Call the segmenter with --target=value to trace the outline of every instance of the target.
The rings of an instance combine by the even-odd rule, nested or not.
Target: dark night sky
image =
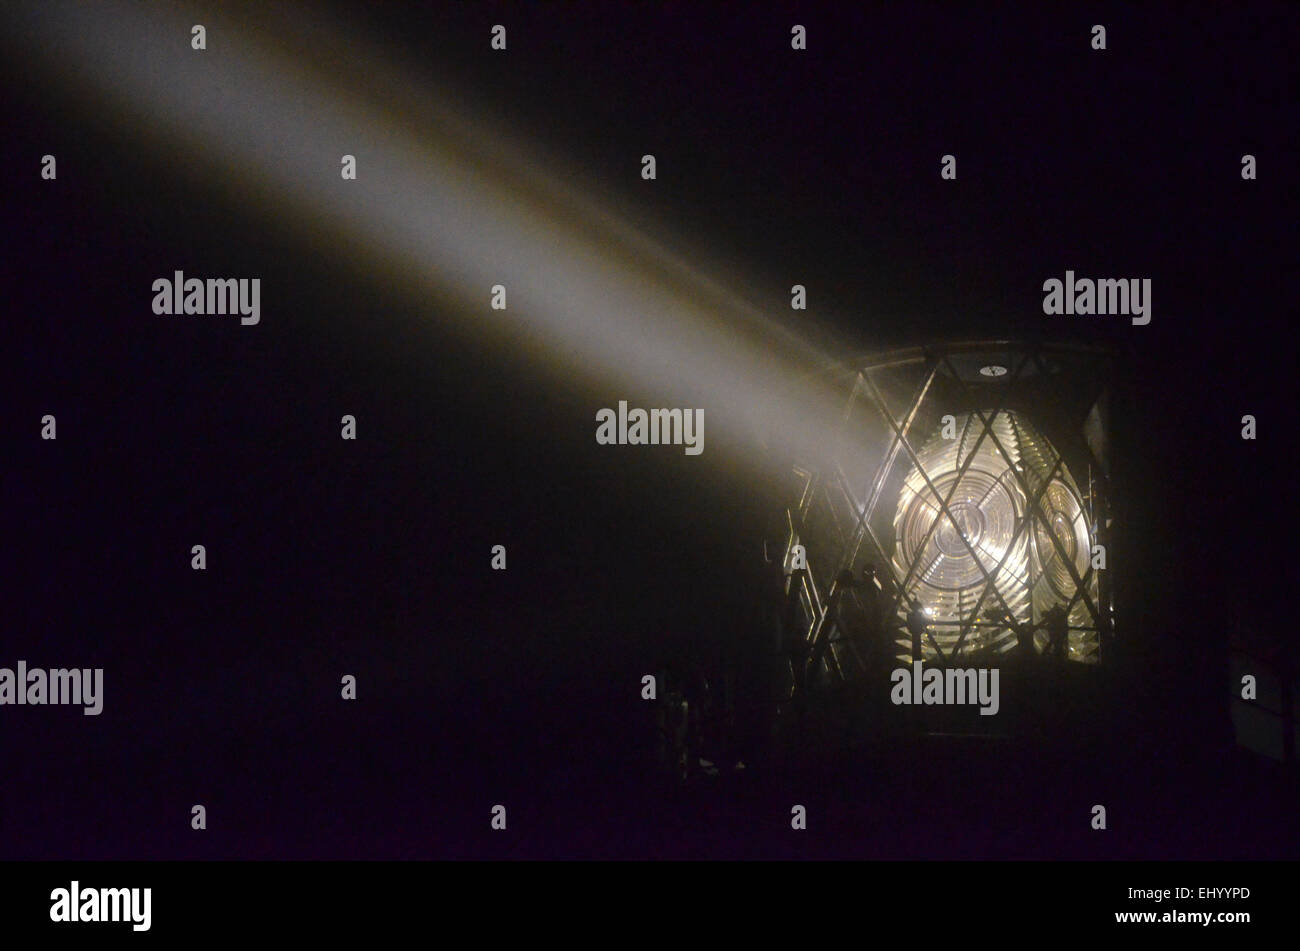
[[[1,857],[410,857],[501,854],[453,818],[509,796],[521,827],[559,807],[606,816],[633,856],[657,839],[652,823],[623,815],[637,678],[666,642],[702,638],[732,618],[768,499],[709,458],[631,456],[593,445],[593,401],[527,362],[448,336],[429,348],[429,314],[378,283],[356,279],[251,210],[21,76],[6,85],[4,323],[7,591],[0,663],[106,667],[106,714],[5,708]],[[1127,587],[1135,650],[1154,664],[1132,704],[1136,746],[1203,742],[1225,717],[1224,635],[1236,611],[1258,626],[1280,620],[1288,518],[1268,500],[1285,490],[1295,306],[1294,10],[1278,5],[954,9],[954,5],[726,6],[676,5],[387,5],[338,11],[404,63],[463,95],[611,189],[631,215],[740,263],[761,282],[748,293],[784,318],[792,282],[809,287],[810,311],[791,325],[862,350],[957,336],[1067,336],[1116,344],[1131,370],[1116,425],[1132,559]],[[173,269],[262,277],[264,319],[258,328],[154,320],[147,288]],[[1153,322],[1043,316],[1041,282],[1072,267],[1081,275],[1152,278]],[[187,825],[190,803],[207,802],[214,830],[198,846]],[[554,854],[552,839],[521,831],[513,855]],[[508,25],[509,54],[489,55],[488,27]],[[357,674],[361,702],[336,699],[341,674]],[[337,419],[355,413],[363,438],[342,444]],[[508,545],[509,571],[488,572],[488,549]],[[563,849],[582,854],[581,821],[570,817]],[[38,441],[38,419],[58,415],[58,443]],[[939,182],[941,154],[958,156],[958,182]],[[1259,417],[1259,442],[1239,440],[1241,414]],[[58,182],[39,180],[39,157],[58,154]],[[658,181],[638,179],[643,152],[659,157]],[[190,572],[188,550],[206,544],[210,570]],[[809,50],[788,49],[793,22],[808,26]],[[1107,25],[1108,50],[1088,49],[1090,24]],[[1259,181],[1239,179],[1244,152],[1259,157]]]

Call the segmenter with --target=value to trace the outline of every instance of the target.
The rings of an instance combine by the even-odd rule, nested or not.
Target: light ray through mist
[[[320,63],[297,51],[240,22],[227,7],[190,12],[131,3],[83,4],[53,0],[7,7],[8,35],[23,37],[23,54],[85,101],[108,104],[118,128],[146,147],[179,151],[201,165],[198,174],[228,189],[232,183],[265,212],[297,216],[349,254],[363,253],[376,272],[399,275],[399,288],[417,301],[451,297],[459,306],[436,309],[486,345],[525,347],[552,369],[562,369],[609,405],[631,393],[668,406],[700,405],[707,415],[706,433],[737,449],[775,438],[783,455],[824,457],[842,404],[809,374],[827,359],[780,322],[765,317],[739,293],[672,251],[671,236],[645,234],[572,186],[563,169],[530,165],[527,145],[485,131],[486,123],[465,118],[416,75],[406,82],[436,104],[423,124],[396,108],[377,108]],[[362,48],[317,17],[309,29],[326,47]],[[359,182],[340,181],[340,156],[358,154]],[[504,313],[488,308],[490,287],[505,284],[510,305]],[[208,49],[190,49],[192,23],[206,24]],[[372,68],[399,82],[388,63],[375,60]],[[472,159],[486,144],[493,149],[493,162]],[[629,177],[639,172],[639,156],[629,156]],[[296,7],[290,14],[304,23],[311,14]],[[148,313],[147,288],[141,288],[143,312]],[[160,262],[160,273],[169,273],[174,262]]]

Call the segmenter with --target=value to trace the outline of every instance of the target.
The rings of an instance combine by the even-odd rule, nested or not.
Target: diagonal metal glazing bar
[[[1061,544],[1048,524],[1040,503],[1041,492],[1032,492],[1028,481],[1018,468],[990,425],[1002,409],[996,409],[987,421],[980,410],[975,410],[973,414],[979,418],[994,445],[1001,455],[1029,501],[1030,522],[1039,519],[1043,524],[1057,551],[1058,555],[1069,570],[1076,585],[1076,591],[1082,594],[1095,623],[1099,625],[1098,613],[1087,593],[1083,581],[1075,571],[1072,560],[1067,557]],[[1036,348],[1017,367],[1011,378],[1012,382],[1018,378],[1029,358],[1033,358],[1040,370],[1045,372],[1046,368]],[[945,355],[941,360],[956,377],[956,369]],[[1053,475],[1062,461],[1062,455],[1057,451],[1057,463],[1052,470]],[[1049,485],[1052,477],[1050,473],[1043,486]],[[967,384],[968,391],[974,388]]]
[[[818,656],[817,648],[821,633],[827,624],[830,610],[829,591],[825,600],[819,592],[811,571],[806,571],[803,576],[803,582],[808,599],[811,622],[806,638],[811,648],[810,656]],[[801,502],[800,529],[800,538],[819,492],[824,496],[829,510],[833,511],[827,476],[820,470],[810,479],[809,488]],[[832,523],[832,527],[839,539],[841,548],[847,547],[843,531],[831,515],[830,519]]]
[[[850,566],[859,553],[864,527],[869,531],[869,524],[886,481],[901,448],[895,438],[878,469],[854,531],[855,540],[849,562],[840,566],[840,570]],[[939,360],[931,358],[930,365],[909,406],[908,412],[903,424],[903,433],[909,433],[938,372]],[[856,398],[868,382],[867,371],[863,371],[858,374],[852,398]],[[880,401],[879,391],[871,384],[873,399]],[[852,499],[851,486],[848,497]]]
[[[1027,518],[1017,528],[1009,542],[1007,548],[993,573],[994,579],[1002,569],[1016,541],[1033,521]],[[970,626],[987,596],[988,587],[987,584],[973,610],[970,620],[963,629],[955,649],[964,641]],[[1057,461],[1047,479],[1037,492],[1040,497],[1064,461],[1058,452]],[[992,419],[986,421],[980,413],[976,412],[974,415],[979,417],[980,421],[989,431],[990,438],[997,444],[996,434],[992,430],[991,424]],[[1006,476],[1005,471],[981,498],[976,505],[981,505]],[[1030,488],[1020,479],[1020,487],[1027,497],[1030,495]],[[1019,475],[1014,466],[1009,466],[1007,471],[1013,474],[1013,478],[1019,479]],[[945,359],[946,364],[955,372],[955,368]],[[992,418],[996,418],[996,410]],[[1042,361],[1038,361],[1040,366]]]
[[[834,625],[831,615],[843,599],[844,592],[836,587],[836,583],[833,579],[831,583],[836,592],[833,596],[828,590],[826,603],[815,616],[808,639],[811,646],[809,664],[814,667],[825,655],[838,676],[841,672],[838,663],[832,652],[827,651],[827,634]],[[822,489],[828,508],[833,511],[833,501],[830,494],[831,484],[837,484],[836,478],[822,479]],[[841,548],[846,548],[844,535],[838,524],[832,516],[830,520],[839,539]],[[838,573],[833,577],[838,578]]]
[[[918,561],[913,561],[908,570],[894,597],[891,612],[896,612],[898,604],[905,594],[916,572]],[[930,540],[938,528],[940,521],[939,514],[947,508],[943,498],[939,498],[940,509],[923,536],[917,548],[918,553],[924,551]],[[949,491],[949,502],[974,459],[974,452],[972,452],[963,466],[958,470],[952,487]],[[909,454],[919,471],[922,468],[909,446]],[[903,440],[899,440],[900,448],[903,444]],[[931,484],[926,477],[927,485]],[[980,441],[977,440],[976,450]]]
[[[959,469],[948,497],[949,502],[973,461],[984,436],[982,431],[976,438],[975,444],[969,450],[966,461]],[[905,594],[907,585],[911,579],[915,565],[913,563],[895,598],[891,610],[891,614],[897,611],[898,603]],[[937,515],[923,537],[918,550],[923,550],[938,527],[939,519]],[[935,358],[934,372],[946,365],[956,380],[961,378],[951,363],[944,357]],[[883,408],[883,402],[877,391],[875,395],[882,413],[893,427],[894,422]],[[1028,360],[1027,355],[1017,366],[1012,376],[1013,380],[1017,377]],[[964,426],[960,444],[964,444],[970,428],[969,418]],[[996,412],[1000,412],[1003,406],[999,403]],[[954,528],[961,534],[960,530],[954,522]]]
[[[898,425],[886,408],[883,398],[870,379],[865,381],[872,394],[877,409],[895,432],[894,449],[905,449],[915,465],[925,476],[923,468]],[[904,579],[898,583],[892,600],[889,612],[890,617],[896,616],[899,604],[903,598],[919,563],[915,560],[909,567]],[[919,554],[924,551],[939,524],[937,515],[925,533],[917,550]],[[973,451],[966,464],[959,470],[950,492],[949,501],[974,458]],[[942,661],[946,663],[947,658],[931,634],[930,643]],[[931,491],[936,491],[927,478]],[[945,504],[940,497],[941,507]]]
[[[1073,561],[1066,553],[1063,545],[1052,530],[1039,501],[1040,496],[1031,499],[1033,516],[1042,524],[1058,555],[1069,572],[1076,586],[1076,594],[1082,597],[1092,616],[1094,625],[1099,625],[1099,613],[1087,592],[1085,581],[1080,576],[1074,566]],[[1010,456],[995,435],[991,433],[994,444],[1010,465]],[[1023,487],[1028,488],[1028,481],[1016,470],[1016,476]]]
[[[864,522],[861,526],[865,538],[869,539],[879,558],[886,568],[896,590],[902,586],[894,569],[893,561],[885,553],[882,545],[868,524]],[[853,499],[847,477],[840,466],[836,466],[835,471],[837,485],[847,501],[852,503]],[[944,656],[942,651],[932,638],[932,645],[942,658]]]
[[[809,604],[810,617],[817,617],[821,610],[821,601],[814,582],[810,579],[810,572],[805,570],[791,573],[791,584],[798,584],[800,593],[807,597]],[[794,539],[799,537],[794,526],[794,513],[787,509],[787,516],[789,523],[789,531],[792,545]]]
[[[868,378],[866,382],[873,394],[878,409],[896,433],[899,441],[935,498],[939,500],[943,513],[949,520],[987,582],[989,577],[976,553],[949,509],[948,504],[972,463],[985,436],[990,434],[986,424],[981,431],[965,462],[960,468],[947,497],[941,496],[926,472],[910,443],[900,430],[898,424],[886,409],[878,391]],[[937,517],[929,527],[918,550],[923,550],[939,524]],[[1028,353],[1017,366],[1012,378],[1016,378],[1029,358]],[[899,600],[903,597],[905,589],[900,589],[894,600],[892,611],[896,613]],[[1010,609],[995,585],[995,592],[1009,615]],[[915,562],[909,568],[907,578],[909,581],[915,568]],[[1005,395],[994,412],[1002,412]]]
[[[848,429],[848,424],[852,415],[853,407],[857,399],[862,387],[862,371],[858,371],[855,376],[854,380],[854,384],[849,397],[845,404],[841,419],[840,432],[841,440]]]
[[[829,610],[829,605],[819,592],[811,570],[801,572],[802,591],[807,599],[809,614],[811,621],[806,640],[815,650],[818,636],[826,621]],[[795,530],[793,517],[791,517],[791,538],[803,539],[808,518],[815,502],[819,490],[825,493],[829,502],[829,493],[825,487],[825,477],[819,469],[811,474],[799,506],[798,530]]]
[[[792,574],[793,583],[797,586],[787,595],[794,598],[794,603],[806,608],[810,621],[807,632],[803,636],[807,641],[818,622],[824,612],[808,570],[799,570]],[[792,622],[791,634],[793,637],[794,633]]]
[[[851,566],[860,550],[864,527],[869,531],[868,521],[874,509],[899,449],[896,439],[878,469],[866,506],[864,505],[853,531],[853,544],[845,547],[845,556],[841,558],[836,574]],[[904,433],[910,429],[935,377],[939,361],[933,359],[925,378],[912,399],[904,425]],[[870,387],[874,400],[883,404],[882,396],[864,372],[859,371],[844,414],[845,422],[850,417],[853,404],[865,385]],[[824,615],[819,615],[810,635],[811,656],[817,656],[821,633],[825,620]],[[853,498],[850,490],[846,496],[851,503]]]
[[[815,660],[825,659],[834,677],[840,680],[844,679],[843,669],[839,659],[834,650],[830,649],[830,639],[828,636],[823,643],[820,656],[815,656]],[[833,627],[835,622],[831,622]]]
[[[815,667],[826,653],[828,633],[835,624],[831,614],[837,613],[845,593],[833,580],[832,584],[833,596],[829,589],[824,607],[814,619],[808,638],[808,642],[810,646],[808,663],[810,667]]]
[[[1082,597],[1093,619],[1094,624],[1099,625],[1099,613],[1087,592],[1083,581],[1074,566],[1073,559],[1068,556],[1063,545],[1053,532],[1039,501],[1038,494],[1031,497],[1031,519],[1035,518],[1042,524],[1056,551],[1058,556],[1069,572],[1076,586],[1076,590]],[[990,432],[990,437],[1010,468],[1015,472],[1015,465],[1009,454],[994,433]],[[1029,489],[1028,481],[1016,470],[1016,477],[1023,489]],[[982,414],[976,409],[976,413],[983,420]],[[1030,497],[1027,490],[1025,496]]]
[[[904,434],[909,433],[937,375],[939,364],[938,360],[932,358],[924,379],[910,403],[908,413],[903,422],[902,430]],[[888,456],[880,468],[865,506],[862,521],[869,521],[878,503],[885,482],[901,447],[895,441],[891,446]],[[874,399],[883,403],[879,389],[869,379],[868,373],[865,371],[859,375],[860,383],[870,389]]]
[[[978,550],[987,556],[990,561],[994,561],[999,558],[981,541],[973,543]],[[1028,574],[1022,575],[1013,568],[1006,568],[1007,573],[1016,581],[1024,583],[1028,578]],[[996,571],[993,576],[996,577]]]
[[[855,562],[863,540],[869,540],[874,548],[876,556],[881,562],[889,573],[890,579],[897,585],[899,581],[891,559],[886,554],[879,540],[871,529],[868,522],[859,521],[858,541],[854,549],[850,564]],[[838,485],[841,492],[850,505],[856,506],[848,479],[842,468],[837,466],[836,471]]]
[[[884,565],[896,591],[900,583],[894,568],[892,559],[888,557],[880,541],[870,527],[869,523],[864,522],[862,526],[865,538],[869,540],[875,551],[879,563]],[[837,467],[837,473],[841,490],[849,501],[853,499],[847,477],[841,468]],[[860,608],[864,606],[855,590],[853,597]]]
[[[975,453],[985,434],[981,433],[966,463],[959,472],[947,498],[943,497],[934,485],[907,439],[899,433],[900,442],[930,491],[940,503],[943,514],[954,527],[956,534],[962,541],[987,583],[991,583],[991,577],[985,569],[977,554],[949,508],[949,502],[962,478],[975,458]],[[939,520],[935,518],[926,534],[921,546],[922,551]],[[995,592],[1007,613],[1011,613],[1005,600],[995,586]],[[896,613],[898,601],[904,594],[900,591],[894,601],[894,610]],[[882,407],[882,411],[897,430],[897,424]],[[931,642],[937,651],[938,647],[931,635]],[[907,576],[911,577],[912,569]]]
[[[887,556],[879,540],[871,529],[869,523],[862,523],[863,537],[870,541],[879,562],[884,565],[896,588],[899,582],[891,559]],[[850,505],[855,504],[847,476],[842,467],[836,466],[837,482],[841,492]],[[852,595],[854,601],[860,608],[864,607],[858,593],[853,590]],[[856,560],[856,551],[853,559]]]
[[[842,670],[832,652],[828,650],[828,633],[834,624],[832,615],[838,613],[838,608],[846,591],[833,581],[828,591],[824,608],[819,615],[815,617],[808,640],[810,645],[809,656],[806,662],[808,669],[813,670],[825,657],[832,668],[832,672],[842,678]]]
[[[847,552],[849,548],[849,539],[839,519],[835,518],[835,499],[831,490],[840,490],[837,468],[832,470],[828,477],[823,478],[822,492],[829,517],[830,527],[841,552]],[[844,559],[842,555],[838,562],[843,565]]]
[[[954,655],[958,652],[974,622],[988,594],[990,585],[986,585],[975,604],[970,615],[969,620],[965,622],[953,650]],[[1002,557],[999,561],[993,573],[995,579],[1002,570],[1005,562],[1010,555],[1018,538],[1026,531],[1033,521],[1031,517],[1020,520],[1021,524],[1015,530]],[[1046,479],[1037,491],[1040,497],[1063,463],[1063,458],[1058,454],[1056,463]]]
[[[798,507],[798,515],[796,535],[802,538],[807,519],[815,500],[816,492],[820,484],[821,476],[819,471],[814,471],[810,474]]]
[[[814,624],[827,610],[823,599],[809,570],[804,570],[799,573],[801,590],[808,602],[808,610]]]
[[[987,498],[999,487],[1006,476],[1005,472],[997,478],[980,499],[975,503],[976,507],[982,507]]]
[[[865,659],[856,646],[852,638],[841,631],[841,636],[830,638],[830,644],[834,645],[838,644],[843,646],[852,657],[858,668],[861,669],[866,667]],[[832,655],[835,651],[829,651]]]

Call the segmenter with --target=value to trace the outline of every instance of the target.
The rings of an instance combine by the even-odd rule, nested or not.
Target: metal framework
[[[870,358],[859,364],[844,413],[834,458],[798,464],[801,498],[787,512],[787,565],[794,563],[794,546],[802,545],[808,568],[791,572],[791,599],[797,603],[796,636],[804,637],[811,670],[834,679],[851,679],[866,667],[860,632],[870,627],[860,590],[836,582],[846,570],[857,576],[866,562],[874,564],[882,581],[885,625],[898,660],[911,660],[911,641],[902,628],[911,600],[924,605],[930,621],[922,653],[928,663],[992,664],[1018,644],[1017,632],[1032,631],[1034,650],[1045,650],[1044,614],[1059,605],[1068,617],[1068,660],[1084,665],[1101,661],[1114,621],[1104,557],[1110,522],[1106,449],[1107,361],[1100,350],[993,341],[920,348]]]

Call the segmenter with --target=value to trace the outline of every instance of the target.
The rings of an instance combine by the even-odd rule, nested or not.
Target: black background
[[[625,453],[593,444],[594,401],[528,360],[438,333],[439,313],[344,271],[282,226],[22,75],[5,84],[4,285],[5,606],[0,665],[105,667],[105,714],[94,719],[71,707],[0,710],[0,858],[359,858],[737,856],[1244,858],[1293,856],[1297,839],[1293,780],[1231,750],[1226,637],[1237,622],[1293,640],[1288,622],[1295,235],[1294,10],[1272,5],[957,8],[953,5],[681,5],[387,5],[337,9],[401,63],[467,97],[622,195],[635,214],[746,263],[772,313],[810,335],[869,349],[951,337],[1062,336],[1115,343],[1131,368],[1116,423],[1128,550],[1124,638],[1142,673],[1113,698],[1123,724],[1104,751],[1059,749],[1049,763],[901,749],[878,762],[847,761],[718,790],[666,794],[640,772],[639,678],[669,646],[703,638],[735,617],[769,500],[709,458]],[[158,321],[149,310],[151,280],[174,270],[262,278],[262,323]],[[1153,321],[1044,317],[1041,282],[1070,268],[1082,275],[1152,278]],[[789,802],[819,808],[804,840],[788,836]],[[1109,803],[1112,830],[1098,837],[1085,824],[1091,803]],[[788,287],[809,287],[810,313],[790,316]],[[488,830],[489,807],[509,806],[509,833]],[[508,53],[487,49],[493,23],[508,25]],[[808,26],[808,51],[789,49],[790,24]],[[40,155],[58,155],[58,181],[39,179]],[[491,545],[508,546],[509,570],[489,571]],[[657,154],[658,181],[639,180],[642,153]],[[358,677],[358,702],[338,699],[342,674]],[[190,571],[190,545],[207,545],[208,571]],[[42,414],[58,416],[58,441],[38,439]],[[958,156],[958,181],[939,181],[943,153]],[[357,442],[339,440],[341,414],[358,417]],[[1240,440],[1242,414],[1259,418],[1259,441]],[[1241,154],[1258,156],[1259,180],[1240,179]],[[1108,50],[1090,50],[1091,24],[1107,25]],[[209,829],[190,830],[191,804],[207,806]],[[1013,794],[1036,804],[1013,819],[1002,805]]]

